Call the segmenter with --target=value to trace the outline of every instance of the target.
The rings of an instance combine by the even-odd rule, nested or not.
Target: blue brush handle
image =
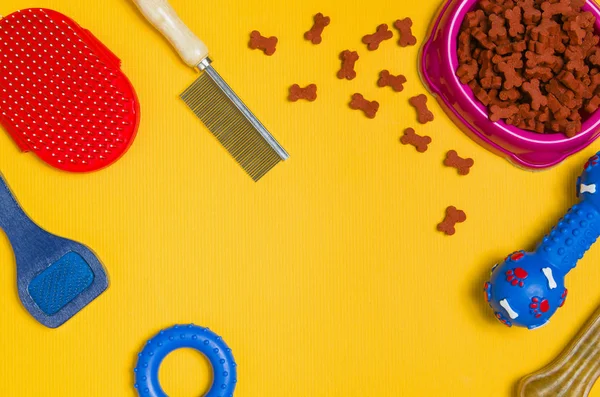
[[[2,174],[0,172],[0,227],[5,231],[12,243],[16,243],[27,229],[36,229],[38,227],[24,212],[16,200],[16,199],[10,190]]]
[[[22,262],[27,263],[38,253],[31,249],[34,240],[36,241],[35,245],[46,244],[51,244],[51,235],[42,229],[29,218],[20,206],[7,184],[2,174],[0,172],[0,228],[4,231],[8,238],[15,254]]]
[[[567,290],[564,285],[564,278],[576,265],[600,235],[600,152],[586,162],[584,170],[577,183],[577,192],[580,202],[572,207],[532,253],[519,251],[508,256],[503,263],[493,268],[490,280],[484,287],[487,301],[494,310],[497,318],[507,326],[515,325],[534,329],[546,324],[559,307],[563,307],[567,294]]]

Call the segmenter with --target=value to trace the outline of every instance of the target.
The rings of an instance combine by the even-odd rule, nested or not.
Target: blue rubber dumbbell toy
[[[567,273],[575,267],[577,263],[596,240],[600,234],[600,151],[586,162],[583,173],[577,180],[577,195],[580,200],[578,204],[574,205],[542,241],[534,252],[518,251],[508,256],[505,261],[493,268],[490,281],[484,287],[486,299],[500,321],[509,327],[513,325],[534,329],[546,324],[559,307],[563,307],[567,294],[567,290],[564,285],[564,279]]]

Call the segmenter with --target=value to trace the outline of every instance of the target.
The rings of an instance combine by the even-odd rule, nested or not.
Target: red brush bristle
[[[62,14],[46,9],[28,9],[11,14],[0,21],[0,121],[23,151],[33,151],[45,162],[60,169],[75,172],[89,172],[108,166],[123,155],[134,139],[139,121],[139,107],[135,93],[129,81],[120,70],[120,61],[90,33]]]

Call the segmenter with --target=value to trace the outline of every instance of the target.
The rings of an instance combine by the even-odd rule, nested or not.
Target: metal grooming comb
[[[180,19],[166,0],[133,0],[142,13],[170,42],[187,65],[199,69],[202,75],[181,95],[182,99],[253,179],[257,181],[278,163],[287,159],[289,155],[221,77],[211,65],[206,45],[192,33]]]

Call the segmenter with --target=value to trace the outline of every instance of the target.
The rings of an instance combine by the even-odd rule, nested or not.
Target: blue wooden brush
[[[35,224],[22,210],[0,173],[0,228],[4,230],[13,248],[17,267],[17,284],[19,296],[23,304],[33,317],[47,327],[56,328],[72,317],[104,291],[108,286],[108,278],[102,265],[94,253],[82,244],[50,234]]]

